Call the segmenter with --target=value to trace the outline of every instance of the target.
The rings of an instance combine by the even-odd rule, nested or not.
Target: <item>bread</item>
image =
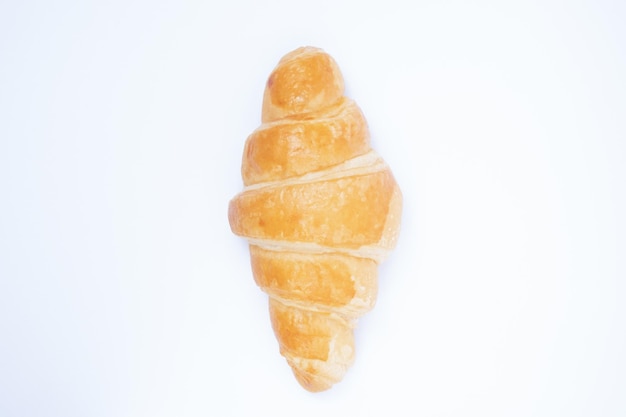
[[[328,54],[317,48],[302,47],[284,56],[269,77],[264,94],[261,126],[246,139],[241,170],[245,188],[230,201],[228,216],[233,233],[246,238],[249,243],[253,276],[259,287],[268,294],[271,321],[280,349],[301,385],[311,392],[323,391],[340,381],[353,362],[355,353],[353,331],[357,318],[373,308],[377,293],[377,266],[395,246],[399,233],[402,205],[401,192],[388,166],[371,148],[366,120],[355,102],[344,96],[344,82],[338,66]]]

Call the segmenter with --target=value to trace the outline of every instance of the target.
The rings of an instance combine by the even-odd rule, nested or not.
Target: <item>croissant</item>
[[[233,233],[248,239],[253,275],[256,283],[269,297],[269,309],[272,327],[279,344],[280,352],[286,359],[299,383],[310,392],[324,391],[340,381],[353,362],[355,353],[353,330],[359,317],[374,307],[377,294],[377,266],[395,246],[399,233],[402,205],[401,192],[389,168],[380,156],[371,149],[369,133],[365,118],[355,102],[344,96],[344,81],[336,62],[320,48],[302,47],[285,55],[270,75],[265,88],[262,107],[262,124],[246,140],[241,167],[244,189],[230,201],[228,211],[229,223]]]

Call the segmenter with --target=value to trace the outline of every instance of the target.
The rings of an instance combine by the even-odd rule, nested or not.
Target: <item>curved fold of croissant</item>
[[[362,112],[354,102],[343,95],[344,85],[342,75],[334,60],[320,49],[305,46],[287,54],[278,64],[268,79],[263,101],[262,125],[247,138],[242,161],[243,191],[230,201],[228,215],[232,232],[249,240],[252,271],[256,283],[269,297],[270,318],[280,349],[301,385],[311,392],[324,391],[342,379],[354,360],[355,352],[353,330],[358,318],[374,307],[377,291],[377,266],[395,246],[398,237],[402,207],[402,194],[389,168],[370,146],[368,128]]]
[[[350,100],[341,100],[339,104],[323,115],[303,120],[288,119],[262,125],[249,136],[245,146],[242,167],[242,175],[245,185],[255,184],[261,182],[289,178],[325,169],[370,151],[369,134],[364,116],[356,104]]]

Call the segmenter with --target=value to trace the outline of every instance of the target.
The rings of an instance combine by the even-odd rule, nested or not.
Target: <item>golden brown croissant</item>
[[[344,95],[343,78],[334,60],[320,49],[304,46],[283,57],[268,79],[263,100],[262,125],[248,137],[243,155],[242,173],[245,189],[229,203],[229,222],[233,232],[249,240],[252,269],[255,281],[268,295],[271,321],[280,349],[301,385],[309,391],[323,391],[341,380],[354,358],[353,329],[358,318],[374,306],[377,292],[377,266],[395,246],[400,226],[402,196],[389,168],[370,146],[367,124],[358,106]]]

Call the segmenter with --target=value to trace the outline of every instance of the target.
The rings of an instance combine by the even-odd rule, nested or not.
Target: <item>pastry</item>
[[[369,130],[363,114],[354,101],[344,96],[344,83],[341,72],[332,57],[318,48],[302,47],[284,56],[270,75],[266,85],[262,108],[262,124],[246,140],[241,168],[244,189],[230,201],[228,215],[232,232],[248,240],[253,274],[256,283],[268,295],[271,321],[280,349],[301,385],[311,392],[323,391],[340,381],[353,362],[355,353],[353,331],[357,319],[374,306],[377,293],[377,266],[395,247],[399,232],[402,206],[401,192],[388,166],[370,146]]]

